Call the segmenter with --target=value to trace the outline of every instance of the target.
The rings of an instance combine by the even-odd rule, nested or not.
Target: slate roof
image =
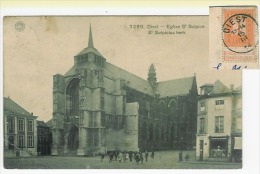
[[[68,76],[75,75],[75,72],[76,66],[73,66],[70,70],[65,73],[65,76]]]
[[[43,121],[41,121],[37,120],[37,126],[46,127],[50,127]]]
[[[195,78],[194,75],[193,77],[189,77],[177,79],[167,81],[159,82],[158,85],[158,91],[160,95],[160,97],[173,96],[180,95],[184,95],[189,94],[189,92],[192,88],[193,82]]]
[[[214,85],[215,84],[206,83],[205,84],[200,87],[200,88],[205,87],[213,87]]]
[[[120,68],[107,62],[106,63],[106,67],[104,70],[104,75],[107,77],[114,79],[122,79],[126,81],[126,85],[138,91],[151,95],[153,95],[153,90],[148,81],[144,79],[127,71]]]
[[[219,80],[217,80],[214,84],[214,85],[213,89],[209,92],[209,95],[218,94],[224,93],[228,93],[232,91]]]
[[[4,97],[4,109],[6,109],[12,112],[13,113],[17,114],[30,115],[31,117],[31,114],[19,105],[16,103],[10,98]]]

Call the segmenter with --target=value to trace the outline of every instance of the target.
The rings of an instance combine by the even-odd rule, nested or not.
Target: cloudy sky
[[[233,83],[236,87],[241,85],[241,71],[216,71],[209,69],[208,52],[209,39],[208,26],[208,16],[149,16],[115,17],[94,16],[90,17],[4,17],[4,74],[4,97],[10,96],[15,101],[27,110],[37,115],[39,120],[47,121],[52,118],[52,76],[57,73],[64,74],[73,66],[74,56],[87,46],[88,41],[89,27],[91,23],[95,48],[105,57],[108,62],[146,79],[150,64],[154,63],[156,69],[158,82],[178,78],[193,76],[196,72],[198,87],[205,83],[213,83],[218,79],[228,86]],[[25,28],[21,31],[17,31],[14,26],[18,21],[23,21]],[[171,32],[176,34],[154,34],[156,31],[161,32]],[[134,28],[134,25],[142,25],[142,28]],[[189,28],[189,26],[198,26],[201,28]],[[167,28],[168,24],[173,29]],[[149,30],[154,33],[148,34]],[[178,31],[183,34],[177,34]]]

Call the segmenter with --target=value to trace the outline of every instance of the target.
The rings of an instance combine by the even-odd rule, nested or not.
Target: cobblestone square
[[[179,162],[178,151],[162,151],[158,152],[155,152],[155,156],[154,159],[148,158],[148,162],[144,161],[143,164],[138,164],[134,161],[130,162],[129,160],[125,162],[114,161],[110,162],[107,155],[102,162],[100,156],[92,157],[65,157],[49,156],[21,158],[8,158],[4,159],[4,167],[8,169],[12,169],[16,168],[21,169],[238,169],[242,167],[242,163],[238,163],[214,162],[199,161],[195,160],[195,151],[184,151],[183,154],[184,157],[188,152],[190,156],[190,160],[188,161]]]

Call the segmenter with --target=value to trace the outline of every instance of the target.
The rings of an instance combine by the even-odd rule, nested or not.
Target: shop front
[[[210,158],[224,158],[228,157],[228,138],[229,140],[228,136],[224,136],[226,137],[209,137],[210,141]]]

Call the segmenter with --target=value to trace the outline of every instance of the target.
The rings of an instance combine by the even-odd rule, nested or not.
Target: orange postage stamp
[[[210,33],[215,33],[209,36],[209,47],[210,67],[218,70],[221,69],[232,69],[234,70],[248,68],[257,68],[259,64],[258,57],[258,34],[257,11],[257,6],[230,6],[228,7],[211,7],[210,10],[210,18],[209,16],[210,28],[209,26]]]

